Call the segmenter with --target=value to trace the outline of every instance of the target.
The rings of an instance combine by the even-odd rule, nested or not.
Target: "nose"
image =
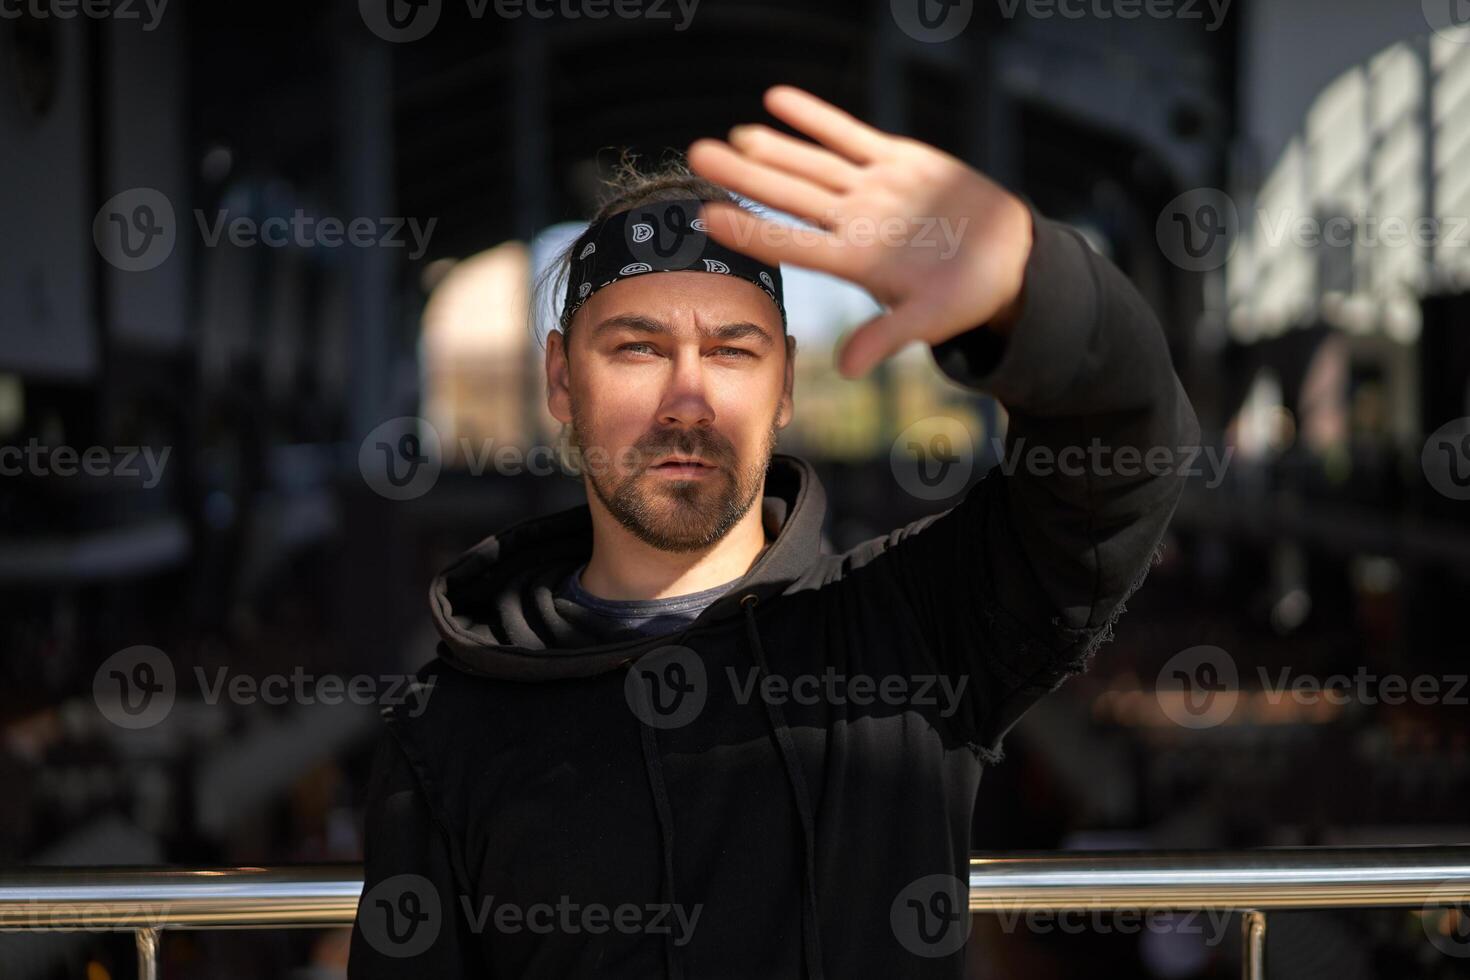
[[[714,410],[707,397],[705,376],[700,352],[695,344],[693,348],[681,346],[674,356],[663,398],[658,409],[658,419],[661,424],[687,427],[710,426],[714,420]]]

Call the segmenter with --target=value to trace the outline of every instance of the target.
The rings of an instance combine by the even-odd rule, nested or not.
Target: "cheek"
[[[631,442],[650,427],[657,411],[657,400],[644,388],[629,384],[623,379],[606,374],[586,377],[583,384],[573,386],[577,412],[585,429],[603,434],[607,442],[616,442],[622,436],[628,436],[622,441]]]
[[[750,448],[758,448],[762,446],[777,410],[778,395],[775,389],[768,389],[763,385],[745,384],[720,397],[713,405],[716,414],[717,426],[731,440]]]

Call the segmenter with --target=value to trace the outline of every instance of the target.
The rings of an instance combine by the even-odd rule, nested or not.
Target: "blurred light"
[[[1399,564],[1394,559],[1378,556],[1357,556],[1350,563],[1350,576],[1357,590],[1365,593],[1384,594],[1396,591],[1402,575]]]
[[[1303,588],[1294,588],[1279,598],[1272,608],[1270,616],[1273,628],[1280,634],[1287,634],[1296,630],[1304,623],[1311,611],[1312,603],[1309,595]]]
[[[232,150],[223,145],[215,144],[206,151],[201,160],[200,168],[203,179],[208,182],[217,183],[227,178],[233,169],[234,159]]]
[[[24,421],[24,386],[20,374],[0,374],[0,438],[7,438],[20,429]]]
[[[1240,240],[1226,269],[1230,333],[1246,344],[1319,319],[1354,334],[1380,334],[1402,345],[1415,342],[1421,329],[1418,296],[1435,291],[1453,291],[1470,266],[1458,232],[1470,195],[1470,170],[1463,166],[1463,151],[1470,129],[1470,46],[1451,43],[1442,31],[1429,38],[1427,49],[1411,41],[1397,41],[1339,74],[1319,91],[1301,120],[1300,135],[1290,140],[1258,187],[1243,188]],[[1350,217],[1354,229],[1340,256],[1322,239],[1324,217]],[[1412,228],[1423,218],[1434,220],[1435,241],[1427,247],[1389,228]],[[1323,275],[1322,259],[1343,260],[1342,275]]]
[[[468,446],[478,454],[496,446],[531,446],[551,423],[541,398],[543,419],[531,413],[533,387],[541,383],[532,370],[529,316],[531,259],[529,248],[522,242],[510,241],[451,264],[446,268],[436,261],[425,272],[438,274],[422,315],[421,351],[424,374],[424,414],[441,439],[446,462],[459,464],[459,448]]]
[[[1295,437],[1295,419],[1282,404],[1282,387],[1274,372],[1268,369],[1263,369],[1258,372],[1229,429],[1233,436],[1233,442],[1243,460],[1252,461],[1260,460],[1289,446]]]

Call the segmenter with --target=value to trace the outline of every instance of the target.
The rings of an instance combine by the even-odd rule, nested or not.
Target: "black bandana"
[[[646,205],[617,213],[591,225],[576,241],[560,323],[564,331],[577,311],[595,291],[622,279],[645,273],[667,271],[698,271],[735,276],[748,280],[765,291],[778,308],[785,329],[786,319],[780,270],[725,247],[709,237],[698,214],[703,201],[694,198]]]

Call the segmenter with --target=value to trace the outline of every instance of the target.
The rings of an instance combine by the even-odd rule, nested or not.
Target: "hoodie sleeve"
[[[1035,700],[1086,668],[1098,647],[1111,638],[1113,622],[1157,558],[1157,549],[1183,489],[1189,447],[1199,445],[1198,421],[1174,371],[1160,324],[1144,300],[1115,266],[1094,251],[1076,231],[1033,212],[1033,244],[1026,268],[1022,313],[1007,336],[982,325],[931,348],[935,362],[948,379],[996,397],[1009,413],[1003,461],[972,487],[960,505],[896,530],[890,544],[901,553],[900,579],[943,666],[973,675],[971,734],[991,762],[1001,759],[1001,738]]]
[[[467,892],[459,883],[449,838],[427,804],[404,751],[390,731],[382,731],[374,759],[365,816],[364,886],[351,936],[347,980],[379,980],[432,977],[437,980],[484,979],[493,976],[484,961],[480,938],[472,933],[461,896]]]

